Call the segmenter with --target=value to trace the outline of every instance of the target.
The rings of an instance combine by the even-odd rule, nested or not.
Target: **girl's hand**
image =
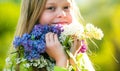
[[[71,56],[69,60],[69,61],[72,66],[75,66],[76,70],[76,71],[80,71],[78,67],[76,65],[76,59],[75,59],[77,55],[77,52],[80,50],[81,46],[81,41],[77,39],[78,38],[74,36],[74,38],[72,46],[70,50],[73,55],[73,59]]]
[[[46,50],[47,54],[53,58],[54,60],[55,58],[56,64],[57,66],[66,67],[67,65],[67,58],[63,48],[58,39],[57,34],[55,34],[50,32],[48,33],[47,33],[45,37],[46,43]]]
[[[70,50],[73,55],[76,56],[76,55],[78,51],[79,49],[80,51],[81,41],[77,39],[78,38],[74,36],[74,40],[72,46]]]

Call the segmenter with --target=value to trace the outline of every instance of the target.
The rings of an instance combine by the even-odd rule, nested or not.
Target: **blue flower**
[[[37,50],[41,53],[44,53],[45,51],[45,47],[46,45],[44,41],[42,40],[38,42],[40,43],[36,46],[38,46]]]
[[[25,50],[24,54],[26,59],[30,60],[34,59],[38,59],[40,56],[40,55],[36,50],[32,50],[32,52],[26,52]]]
[[[56,33],[59,37],[62,31],[63,32],[64,31],[62,27],[62,25],[58,24],[59,25],[51,26],[52,29],[50,30],[54,33]]]
[[[13,42],[14,47],[17,48],[19,45],[20,47],[21,41],[21,40],[19,36],[16,36]]]
[[[43,35],[42,34],[42,29],[39,28],[43,28],[39,25],[35,25],[35,26],[32,31],[31,34],[32,35],[35,37]]]
[[[24,57],[29,60],[34,59],[38,59],[40,56],[40,54],[45,52],[46,43],[45,40],[45,34],[49,32],[52,32],[58,35],[59,36],[63,30],[61,25],[53,25],[55,26],[44,25],[36,24],[30,34],[25,33],[22,37],[17,36],[14,41],[13,44],[15,47],[16,48],[20,46],[23,46],[24,50]]]

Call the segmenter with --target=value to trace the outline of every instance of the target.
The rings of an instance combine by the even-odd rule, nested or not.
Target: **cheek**
[[[73,20],[72,15],[69,15],[68,18],[69,23],[72,23]]]
[[[44,25],[45,24],[49,24],[50,20],[49,16],[51,15],[43,14],[42,15],[39,19],[39,23]]]

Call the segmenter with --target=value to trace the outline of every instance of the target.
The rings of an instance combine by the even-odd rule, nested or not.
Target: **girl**
[[[74,0],[42,0],[22,0],[21,14],[19,20],[16,31],[15,36],[21,36],[25,33],[30,33],[32,30],[35,24],[40,23],[42,25],[48,24],[51,25],[60,24],[64,26],[75,22],[79,22],[83,23],[83,21],[81,17],[77,8],[74,3]],[[55,64],[54,69],[56,71],[67,71],[68,63],[72,65],[74,66],[75,64],[74,60],[71,57],[69,62],[68,62],[68,58],[61,45],[58,39],[57,34],[50,32],[48,32],[45,36],[46,46],[46,50],[45,50],[47,54],[55,60]],[[89,59],[88,58],[86,53],[85,52],[84,58],[85,64],[86,62],[86,67],[88,71],[94,71],[94,69],[91,64]],[[77,41],[75,38],[73,45],[74,46],[70,49],[73,54],[74,57],[77,50],[78,51],[80,45],[80,41]],[[11,66],[15,66],[9,70],[13,71],[11,70],[21,71],[22,69],[23,68],[19,65],[22,63],[19,63]],[[40,68],[33,67],[33,68],[27,70],[38,71],[47,71],[46,67]],[[78,70],[77,66],[76,68],[76,71]],[[6,69],[5,69],[6,71],[8,70]],[[79,21],[78,19],[79,16]],[[12,51],[14,50],[13,48]]]

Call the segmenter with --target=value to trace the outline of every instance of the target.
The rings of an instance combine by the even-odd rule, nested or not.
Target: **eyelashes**
[[[57,8],[50,6],[52,7],[48,7],[47,10],[49,10],[53,11]]]
[[[45,8],[50,11],[54,11],[58,8],[55,6],[52,6]],[[66,11],[69,11],[70,7],[71,6],[64,6],[62,9]]]
[[[66,6],[62,9],[69,9],[70,7],[71,6]]]

